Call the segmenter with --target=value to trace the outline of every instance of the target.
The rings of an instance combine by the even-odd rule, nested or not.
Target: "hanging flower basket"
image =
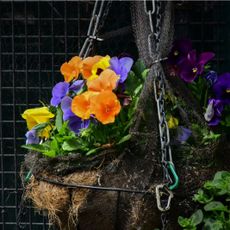
[[[98,39],[94,33],[87,38],[80,54],[61,65],[60,72],[65,80],[56,84],[52,90],[52,97],[48,105],[44,104],[39,108],[28,109],[21,115],[26,121],[29,130],[26,134],[27,140],[24,148],[29,149],[22,167],[22,179],[25,189],[25,197],[31,199],[36,209],[48,215],[50,222],[57,225],[62,229],[93,229],[123,229],[137,228],[144,229],[152,229],[160,226],[160,214],[156,208],[163,212],[169,210],[175,188],[180,197],[176,197],[178,212],[191,205],[191,197],[184,202],[184,196],[189,197],[216,169],[207,168],[214,159],[221,135],[208,128],[219,125],[227,110],[228,101],[220,90],[224,82],[229,84],[229,74],[218,77],[210,69],[209,61],[215,56],[212,52],[205,52],[198,55],[188,40],[175,41],[171,46],[172,34],[172,3],[157,3],[156,18],[156,28],[165,28],[154,38],[152,16],[156,15],[153,9],[148,11],[146,2],[134,2],[132,16],[141,60],[134,62],[133,58],[126,56],[113,57],[96,55],[87,56],[93,41]],[[175,226],[176,218],[171,218],[171,226]],[[172,158],[172,150],[175,154],[175,165]],[[180,174],[180,186],[178,189],[179,178]],[[206,94],[200,95],[200,90]],[[195,177],[200,178],[194,182]]]

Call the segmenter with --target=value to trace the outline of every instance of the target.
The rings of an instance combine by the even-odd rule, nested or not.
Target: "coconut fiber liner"
[[[154,191],[155,185],[163,183],[163,181],[158,129],[158,120],[153,93],[153,79],[157,72],[164,71],[160,62],[152,65],[149,57],[147,40],[150,29],[148,22],[148,18],[144,13],[144,6],[143,1],[135,1],[131,5],[133,28],[140,57],[150,69],[141,94],[133,124],[130,130],[132,137],[128,145],[123,150],[106,149],[93,157],[84,157],[79,153],[53,158],[47,158],[36,152],[27,152],[21,173],[25,190],[25,198],[30,199],[37,210],[48,216],[49,221],[61,229],[67,230],[78,229],[88,230],[139,229],[147,229],[161,228],[160,213],[157,208]],[[177,224],[177,216],[182,215],[188,215],[193,209],[192,196],[206,179],[210,179],[218,169],[228,169],[227,156],[223,157],[223,153],[229,150],[229,146],[217,143],[213,143],[201,148],[197,147],[188,156],[173,152],[174,164],[180,179],[179,188],[174,191],[174,196],[170,210],[167,214],[168,230],[180,229]],[[201,111],[181,80],[174,78],[174,82],[166,81],[166,87],[171,93],[185,101],[186,108],[181,109],[181,116],[185,123],[195,121],[200,125],[205,126]],[[173,35],[173,2],[163,2],[163,8],[159,49],[159,53],[154,53],[155,57],[165,57],[169,51]],[[108,187],[107,191],[89,188],[74,188],[71,184]],[[140,193],[117,191],[112,188],[119,188],[146,191],[146,193]],[[24,182],[24,178],[29,170],[33,174],[28,182]],[[216,164],[212,164],[215,160]]]

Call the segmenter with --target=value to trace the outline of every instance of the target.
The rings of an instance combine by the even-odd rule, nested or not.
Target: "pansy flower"
[[[88,91],[87,91],[83,93],[74,97],[72,101],[71,108],[72,112],[79,117],[83,119],[89,119],[91,114],[91,97],[95,95],[95,93]]]
[[[168,64],[173,65],[178,65],[187,55],[192,49],[192,42],[190,40],[184,39],[180,39],[182,40],[178,40],[174,41],[172,48],[168,56]]]
[[[99,77],[93,80],[89,81],[87,81],[87,86],[89,91],[97,92],[106,91],[108,90],[111,91],[115,89],[117,85],[119,78],[114,71],[110,70],[111,69],[107,69],[102,72],[101,73]]]
[[[65,96],[62,100],[61,104],[61,108],[63,112],[63,120],[66,121],[68,120],[68,125],[70,129],[71,130],[76,133],[79,133],[81,129],[86,128],[89,126],[90,120],[83,120],[79,117],[74,114],[71,109],[72,100],[73,99],[68,96]]]
[[[99,77],[100,73],[106,69],[110,66],[110,56],[106,55],[108,56],[106,56],[102,58],[96,63],[92,66],[92,75],[86,80],[93,80]]]
[[[178,119],[172,116],[170,116],[167,120],[167,122],[169,129],[174,129],[178,127],[179,121]]]
[[[215,98],[222,100],[223,104],[226,105],[230,105],[230,73],[226,73],[221,75],[217,78],[217,80],[215,84],[214,84],[212,88],[215,95]]]
[[[115,120],[115,116],[118,115],[121,109],[121,106],[119,101],[114,93],[110,91],[104,91],[91,98],[91,112],[95,115],[96,119],[100,121],[102,124],[106,124],[113,123]]]
[[[207,75],[204,76],[205,80],[206,79],[209,86],[210,87],[212,87],[217,81],[217,77],[218,79],[217,73],[214,71],[209,71]]]
[[[187,82],[191,82],[199,75],[203,73],[204,69],[204,65],[210,60],[214,57],[214,53],[210,52],[205,52],[201,53],[198,57],[196,50],[193,50],[188,53],[187,57],[182,60],[178,65],[179,72],[179,76],[185,81]]]
[[[69,83],[65,82],[60,82],[55,85],[52,90],[52,97],[50,102],[52,106],[58,106],[61,102],[62,99],[71,91],[73,91],[75,93],[79,92],[82,88],[84,84],[84,81],[82,80],[76,80],[78,81],[74,81],[73,84],[70,85]]]
[[[129,57],[123,57],[119,59],[116,57],[114,57],[110,59],[110,68],[120,77],[119,79],[119,83],[124,83],[124,82],[127,78],[129,71],[130,71],[133,64],[133,59]]]
[[[77,79],[79,75],[80,71],[81,58],[77,56],[73,57],[69,62],[65,62],[61,67],[60,70],[62,74],[63,75],[66,82],[71,82],[73,79]]]
[[[190,136],[191,136],[192,132],[191,130],[183,126],[178,126],[177,131],[176,141],[181,142],[179,143],[183,143],[187,141]]]
[[[221,118],[224,106],[223,105],[222,101],[218,99],[210,99],[208,103],[208,105],[206,111],[204,115],[205,120],[207,121],[209,126],[214,126],[218,125],[221,120]]]
[[[94,65],[100,61],[103,57],[98,55],[92,57],[88,57],[83,60],[82,61],[80,65],[80,69],[81,73],[82,74],[84,79],[87,79],[91,77],[92,75],[92,69]]]
[[[28,129],[30,130],[37,125],[43,123],[49,122],[50,119],[54,117],[54,113],[53,115],[49,110],[48,107],[42,107],[40,108],[34,108],[25,110],[23,114],[22,113],[22,118],[24,118],[26,120]],[[51,128],[52,127],[48,126],[40,133],[39,132],[39,136],[47,138],[49,137],[49,132]]]
[[[34,129],[32,129],[28,131],[27,132],[25,135],[27,139],[26,142],[26,144],[39,144],[39,138],[37,134],[37,131]]]

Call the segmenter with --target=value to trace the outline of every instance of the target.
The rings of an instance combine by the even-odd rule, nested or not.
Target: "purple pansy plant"
[[[218,125],[221,120],[222,113],[224,108],[222,101],[218,99],[209,99],[208,104],[206,111],[204,115],[205,119],[208,123],[209,126],[214,126]]]
[[[119,59],[118,57],[114,57],[110,59],[110,67],[116,74],[120,76],[118,83],[122,84],[127,79],[128,75],[129,72],[133,64],[133,59],[129,57],[123,57]]]
[[[37,131],[34,129],[32,129],[28,131],[27,132],[25,135],[27,139],[26,142],[26,144],[39,144],[39,138],[37,134]]]
[[[215,83],[213,84],[212,89],[215,95],[215,98],[221,100],[224,105],[230,105],[230,73],[225,73],[221,75],[217,78],[217,79]]]
[[[187,39],[182,39],[174,41],[172,48],[168,56],[168,61],[167,61],[169,65],[178,65],[187,55],[192,49],[192,44],[191,40]]]
[[[70,129],[74,132],[77,133],[79,133],[81,129],[86,128],[89,126],[90,122],[90,120],[83,120],[74,114],[71,109],[72,98],[68,96],[66,96],[62,99],[61,104],[61,108],[63,112],[63,120],[66,121],[68,120],[68,124]]]
[[[196,50],[191,50],[187,55],[178,65],[178,73],[181,78],[185,81],[187,82],[191,82],[199,75],[203,73],[205,64],[209,61],[214,57],[214,53],[210,52],[204,52],[199,55],[198,56]]]
[[[177,133],[176,140],[177,141],[181,143],[183,143],[187,141],[190,136],[191,136],[192,132],[191,130],[183,126],[179,126],[177,129]]]
[[[61,102],[64,97],[71,91],[75,92],[75,93],[79,92],[82,88],[84,84],[84,81],[82,80],[77,80],[70,85],[69,83],[65,82],[60,82],[56,84],[53,88],[52,93],[52,97],[50,102],[52,106],[53,106],[57,107]]]
[[[210,87],[212,87],[217,81],[217,77],[218,79],[217,73],[214,71],[209,71],[207,75],[204,76],[205,80],[206,79],[209,86]]]

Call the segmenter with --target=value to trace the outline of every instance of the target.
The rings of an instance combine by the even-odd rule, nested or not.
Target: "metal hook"
[[[170,209],[171,199],[172,201],[173,196],[173,192],[169,190],[165,184],[161,184],[156,186],[156,195],[157,205],[158,209],[162,212],[164,212]],[[162,204],[162,200],[163,202],[162,197],[164,195],[168,196],[167,197],[167,202],[166,206],[163,207]]]

